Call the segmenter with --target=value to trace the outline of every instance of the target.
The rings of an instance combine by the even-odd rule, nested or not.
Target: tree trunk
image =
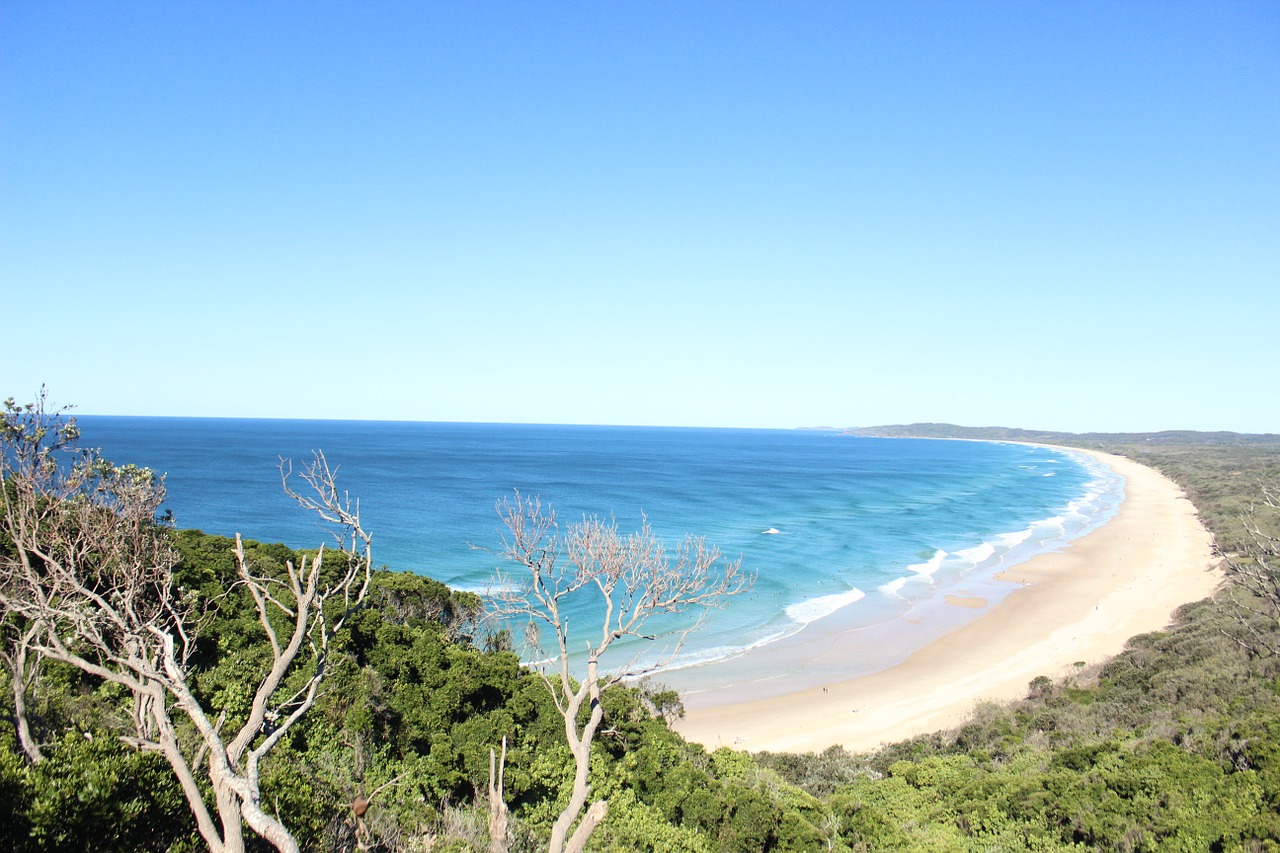
[[[203,794],[183,754],[171,727],[167,726],[159,713],[155,713],[153,708],[153,717],[159,725],[159,747],[173,769],[195,818],[198,830],[210,849],[211,853],[227,853],[222,837],[209,812],[204,800]]]
[[[240,804],[240,812],[244,819],[255,832],[270,843],[281,853],[300,853],[300,849],[296,840],[281,822],[272,817],[262,810],[257,802],[251,800],[241,799]]]
[[[242,820],[238,806],[239,799],[231,789],[224,774],[213,772],[214,762],[211,762],[209,775],[213,785],[218,816],[221,824],[224,853],[244,853],[244,846]]]
[[[553,826],[548,853],[565,853],[570,828],[583,810],[590,794],[589,776],[590,766],[590,752],[593,738],[603,716],[603,707],[600,702],[599,689],[594,661],[590,661],[588,667],[588,679],[579,690],[589,694],[591,711],[587,721],[581,732],[577,731],[577,714],[584,697],[580,691],[574,701],[568,703],[564,711],[566,737],[575,761],[575,773],[570,800]],[[580,844],[585,844],[591,832],[604,816],[603,808],[595,821],[589,824],[586,817],[572,838]]]
[[[565,848],[565,853],[582,853],[588,840],[596,828],[606,816],[608,803],[604,800],[599,800],[591,805]]]
[[[570,800],[553,825],[548,852],[553,853],[564,853],[566,842],[570,829],[585,805],[590,792],[588,780],[590,753],[590,744],[581,742],[575,736],[570,742],[570,747],[575,759],[575,772]]]
[[[15,658],[12,677],[12,687],[14,706],[15,727],[20,745],[28,760],[33,764],[43,761],[44,757],[31,733],[25,700],[27,684],[26,671],[26,651],[22,649]]]
[[[502,742],[502,753],[500,762],[496,759],[494,751],[490,749],[489,796],[489,828],[491,853],[508,853],[510,845],[509,811],[504,799],[503,786],[507,740],[504,735]]]

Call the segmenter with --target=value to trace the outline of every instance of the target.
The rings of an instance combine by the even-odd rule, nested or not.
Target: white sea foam
[[[786,615],[795,622],[805,624],[829,615],[846,606],[865,598],[865,593],[855,588],[848,591],[828,595],[806,600],[789,605],[786,609]]]
[[[990,542],[984,542],[976,546],[955,552],[954,556],[975,567],[995,554],[996,548],[994,544]]]
[[[505,593],[518,594],[523,591],[523,586],[511,580],[501,583],[496,583],[492,580],[485,582],[470,582],[463,580],[449,579],[448,584],[451,588],[459,591],[468,592],[485,597],[490,597]]]
[[[1079,498],[1069,503],[1066,508],[1067,517],[1076,520],[1092,518],[1096,516],[1099,508],[1099,500],[1102,496],[1102,492],[1095,490],[1089,490]]]
[[[934,574],[941,568],[944,562],[950,555],[944,549],[937,549],[928,561],[907,566],[907,570],[912,574],[896,578],[877,587],[878,591],[888,596],[899,597],[902,589],[908,582],[917,582],[932,583]]]
[[[685,647],[677,658],[654,671],[673,671],[734,658],[753,650],[770,644],[793,634],[793,631],[778,631],[764,635],[754,641],[741,645],[721,645],[692,649]]]
[[[1035,530],[1034,526],[1029,526],[1023,530],[1002,534],[996,537],[996,541],[999,547],[1006,550],[1009,550],[1024,542],[1034,534]]]
[[[1062,515],[1056,515],[1051,517],[1037,521],[1033,526],[1036,531],[1042,538],[1046,536],[1050,530],[1059,533],[1064,532],[1064,525],[1067,519]]]
[[[877,587],[878,591],[889,596],[898,596],[899,592],[910,578],[904,577],[900,577]]]
[[[948,552],[939,548],[927,562],[910,565],[906,569],[916,575],[925,578],[931,578],[942,565],[943,561],[948,557]]]
[[[907,584],[925,585],[933,589],[935,581],[931,575],[923,574],[913,574],[906,576],[900,577],[877,587],[877,590],[889,597],[902,598],[908,597],[902,593]]]

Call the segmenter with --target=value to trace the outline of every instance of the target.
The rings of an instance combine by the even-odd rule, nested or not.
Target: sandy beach
[[[1177,485],[1152,469],[1123,457],[1093,452],[1125,479],[1125,498],[1113,519],[1059,552],[1039,555],[1009,570],[1003,579],[1019,587],[983,615],[913,654],[905,662],[881,672],[771,698],[691,709],[677,727],[683,736],[712,748],[730,746],[756,751],[819,751],[837,743],[855,752],[957,725],[983,700],[1009,701],[1025,696],[1029,682],[1040,674],[1055,678],[1077,670],[1077,662],[1095,663],[1121,652],[1130,636],[1167,627],[1175,608],[1210,595],[1222,577],[1211,551],[1211,537],[1196,518],[1194,508]],[[983,600],[954,597],[948,603],[958,607],[979,608]]]

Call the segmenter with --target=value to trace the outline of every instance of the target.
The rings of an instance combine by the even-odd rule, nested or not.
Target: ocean
[[[1035,554],[1058,549],[1111,518],[1123,497],[1123,480],[1085,453],[1009,443],[861,438],[824,431],[79,416],[83,440],[115,461],[142,464],[166,475],[168,503],[178,527],[313,548],[327,537],[322,526],[283,495],[277,466],[281,457],[303,462],[319,449],[339,471],[339,485],[359,501],[365,527],[373,532],[375,562],[431,576],[456,588],[484,592],[500,568],[501,526],[495,504],[517,490],[553,506],[562,525],[590,514],[614,518],[623,532],[638,529],[643,517],[671,545],[687,534],[702,536],[757,577],[753,587],[710,615],[676,650],[670,645],[686,623],[670,619],[650,625],[659,640],[619,648],[613,665],[624,665],[636,658],[663,666],[654,678],[684,691],[687,704],[785,692],[885,668],[984,610],[947,605],[946,595],[959,595],[993,604],[1017,586],[994,577]],[[588,605],[571,614],[571,625],[589,626],[596,613]]]

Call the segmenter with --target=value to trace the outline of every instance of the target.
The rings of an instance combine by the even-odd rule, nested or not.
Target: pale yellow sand
[[[973,596],[945,595],[944,602],[949,605],[973,609],[980,609],[988,605],[987,600],[981,597]]]
[[[1175,608],[1210,595],[1222,577],[1211,551],[1211,538],[1178,487],[1158,472],[1123,457],[1095,453],[1126,479],[1126,497],[1113,519],[1059,553],[1040,555],[1007,572],[1008,581],[1023,585],[974,621],[917,652],[901,664],[876,674],[772,698],[690,710],[677,729],[687,738],[710,747],[733,746],[754,751],[818,751],[837,744],[858,752],[961,723],[979,700],[1009,701],[1026,696],[1028,682],[1040,674],[1056,678],[1074,670],[1076,661],[1097,662],[1121,652],[1128,637],[1166,627]],[[952,603],[971,607],[975,602],[956,596]]]

